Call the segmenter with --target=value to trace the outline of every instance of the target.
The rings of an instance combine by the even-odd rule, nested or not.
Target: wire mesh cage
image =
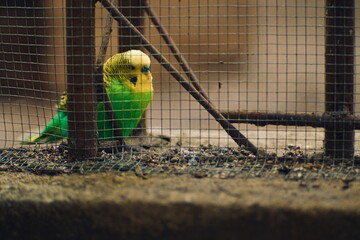
[[[0,79],[1,106],[0,117],[1,170],[8,171],[25,170],[51,174],[77,172],[110,171],[135,171],[141,174],[168,172],[189,173],[199,176],[284,176],[289,178],[354,177],[359,175],[358,140],[359,120],[356,114],[358,57],[356,53],[359,21],[359,11],[354,1],[324,1],[268,0],[246,1],[233,0],[183,1],[114,1],[104,0],[94,3],[82,1],[35,1],[19,0],[1,2],[0,11],[1,48]],[[127,59],[120,63],[113,56]],[[146,61],[150,57],[151,65]]]

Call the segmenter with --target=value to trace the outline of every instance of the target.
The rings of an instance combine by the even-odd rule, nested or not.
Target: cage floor
[[[52,175],[78,173],[84,174],[102,172],[134,172],[138,175],[144,177],[161,174],[174,175],[189,175],[199,178],[250,178],[254,177],[273,178],[282,178],[291,180],[316,179],[339,179],[354,180],[360,176],[360,156],[352,159],[332,159],[323,155],[321,151],[305,151],[300,146],[288,145],[280,150],[276,148],[264,150],[260,148],[257,156],[244,148],[229,145],[225,148],[227,140],[222,139],[222,145],[214,144],[206,138],[201,138],[201,134],[195,138],[193,133],[192,137],[172,133],[172,137],[167,135],[151,134],[142,138],[127,138],[127,144],[134,147],[124,152],[117,152],[110,143],[99,145],[102,149],[96,158],[82,161],[69,161],[66,142],[59,145],[37,145],[29,147],[23,147],[9,148],[0,150],[0,171],[25,171],[39,174]]]

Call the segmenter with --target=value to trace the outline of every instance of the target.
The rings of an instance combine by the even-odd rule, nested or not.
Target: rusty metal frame
[[[276,113],[272,113],[244,111],[220,111],[231,123],[251,124],[262,127],[262,126],[271,125],[295,126],[299,126],[319,128],[333,128],[340,123],[348,125],[350,129],[351,128],[360,130],[360,118],[352,115],[344,114],[339,114],[337,115],[325,113],[323,115],[313,114],[302,114]]]
[[[334,158],[352,158],[354,155],[354,129],[360,130],[360,118],[354,115],[354,60],[355,56],[354,52],[355,48],[355,0],[349,0],[339,1],[335,0],[326,0],[325,51],[325,111],[324,115],[308,114],[266,113],[262,112],[234,111],[222,111],[222,114],[233,123],[244,123],[253,124],[258,126],[273,125],[300,126],[307,126],[325,129],[324,146],[325,154]]]
[[[129,31],[133,34],[137,41],[155,57],[192,96],[211,114],[237,143],[246,145],[252,152],[257,152],[257,148],[242,135],[239,131],[235,129],[231,123],[243,123],[254,124],[258,126],[273,125],[287,125],[300,126],[321,127],[325,129],[325,133],[324,146],[326,154],[334,157],[351,158],[354,154],[354,129],[360,129],[360,119],[354,116],[354,72],[355,18],[354,14],[355,4],[355,0],[346,0],[342,1],[330,0],[326,0],[325,53],[325,111],[324,115],[306,114],[264,113],[258,112],[236,111],[229,112],[216,110],[202,89],[197,86],[198,82],[196,77],[189,75],[190,81],[185,80],[178,72],[126,17],[113,5],[107,0],[99,0],[102,4],[117,21],[121,24],[127,26]],[[158,20],[145,0],[145,11],[154,21]],[[184,67],[188,67],[187,62],[180,58],[179,61]],[[157,22],[158,29],[164,33],[164,29],[161,28],[161,23]],[[168,45],[176,47],[169,37]],[[172,51],[176,56],[179,51]]]

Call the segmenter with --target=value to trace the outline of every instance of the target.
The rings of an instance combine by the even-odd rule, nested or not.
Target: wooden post
[[[144,33],[144,13],[143,9],[144,7],[143,0],[119,0],[118,6],[120,10],[141,33]],[[131,49],[135,49],[144,50],[141,44],[140,39],[137,35],[134,35],[129,27],[119,25],[119,52],[123,52]]]
[[[67,88],[68,100],[67,104],[68,116],[68,128],[69,132],[68,136],[69,152],[69,156],[73,159],[82,159],[95,157],[97,153],[97,134],[96,113],[95,76],[94,72],[95,56],[95,10],[94,1],[90,0],[66,0],[66,24],[67,64]]]
[[[353,115],[354,111],[354,65],[355,23],[355,0],[327,0],[326,2],[325,57],[325,95],[325,108],[326,114],[341,121],[343,117]],[[354,154],[354,128],[352,124],[341,122],[325,128],[325,140],[324,142],[325,154],[337,158],[351,158]]]
[[[118,5],[120,10],[141,33],[144,33],[144,12],[143,8],[146,6],[143,2],[143,0],[119,0]],[[134,35],[129,27],[119,25],[119,36],[118,40],[119,44],[119,52],[123,52],[131,49],[135,49],[142,50],[144,49],[140,42],[140,38],[136,35]],[[132,135],[139,136],[146,134],[146,122],[145,118],[147,113],[145,112],[136,129],[133,130]]]

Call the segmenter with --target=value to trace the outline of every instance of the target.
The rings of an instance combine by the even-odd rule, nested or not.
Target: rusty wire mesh
[[[331,116],[324,115],[326,103],[325,99],[327,22],[326,17],[332,1],[259,0],[255,1],[159,1],[120,1],[119,10],[143,33],[146,38],[179,72],[185,78],[189,78],[190,71],[196,76],[212,104],[226,117],[230,118],[233,125],[260,150],[256,154],[243,146],[238,146],[208,111],[189,94],[158,61],[158,57],[133,34],[128,26],[119,26],[117,21],[111,22],[112,30],[105,58],[128,49],[141,49],[151,56],[154,93],[154,98],[145,116],[146,120],[135,135],[126,140],[126,144],[135,148],[124,152],[119,152],[114,149],[99,152],[95,158],[79,161],[70,161],[66,139],[60,144],[40,144],[33,146],[22,145],[23,140],[40,132],[56,114],[56,104],[67,87],[67,78],[66,5],[65,1],[7,1],[0,6],[1,53],[0,74],[1,79],[0,132],[0,170],[5,171],[27,171],[43,174],[82,173],[109,171],[132,171],[141,176],[156,173],[191,174],[197,177],[269,177],[282,176],[292,179],[357,177],[359,173],[357,117],[357,104],[348,114],[344,108],[337,115],[349,117],[341,120],[354,127],[354,154],[350,157],[339,158],[324,154],[324,127]],[[95,4],[95,30],[89,38],[94,38],[94,51],[98,54],[109,16],[101,1]],[[159,26],[166,30],[191,69],[184,69],[170,49],[164,32],[159,32]],[[353,47],[353,71],[350,76],[353,80],[353,103],[357,98],[358,67],[357,69],[356,43]],[[353,41],[358,41],[359,11],[356,5],[353,9]],[[84,52],[83,60],[90,57]]]

